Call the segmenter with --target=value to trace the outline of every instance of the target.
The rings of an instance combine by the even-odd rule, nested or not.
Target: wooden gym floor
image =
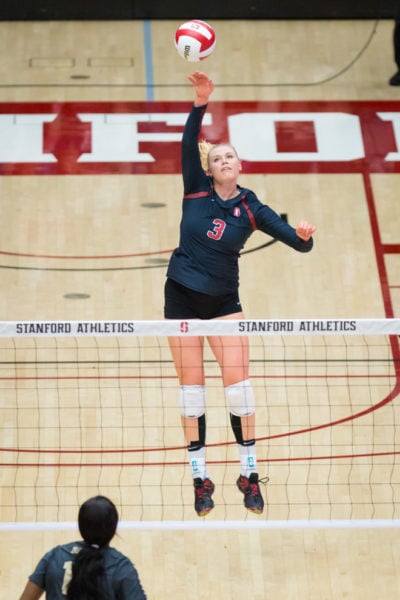
[[[0,317],[2,321],[142,319],[161,319],[166,250],[176,245],[182,184],[178,174],[35,174],[13,170],[1,160],[2,168],[0,214],[2,224]],[[397,599],[400,595],[400,546],[398,542],[399,469],[394,452],[389,475],[387,463],[374,465],[380,495],[371,501],[371,487],[360,480],[359,494],[350,514],[340,473],[336,484],[341,501],[334,519],[370,519],[364,527],[333,527],[317,499],[308,499],[309,522],[295,527],[296,511],[291,512],[292,525],[273,527],[274,520],[285,519],[271,492],[270,526],[257,528],[251,518],[248,527],[219,529],[153,530],[123,528],[113,544],[129,555],[136,564],[149,599],[184,598],[231,600],[246,598],[280,600]],[[248,253],[241,258],[241,297],[248,318],[366,318],[399,317],[399,223],[398,210],[399,170],[369,173],[368,178],[352,169],[342,173],[305,169],[301,172],[245,173],[242,182],[278,211],[287,213],[292,224],[304,217],[318,225],[315,250],[305,258],[278,247],[272,260],[263,252]],[[16,113],[41,103],[190,102],[192,93],[184,78],[199,65],[187,65],[176,53],[171,42],[177,21],[151,22],[0,22],[0,102],[12,112],[11,103],[18,103]],[[358,102],[389,103],[392,114],[400,108],[400,90],[386,84],[394,70],[391,21],[264,22],[223,21],[214,23],[218,38],[216,53],[200,65],[216,81],[215,102],[321,102],[335,107]],[[77,535],[73,530],[14,528],[2,531],[0,599],[17,598],[36,562],[46,550]],[[3,468],[0,508],[1,523],[47,520],[45,499],[39,512],[30,511],[29,485],[47,478],[39,470],[25,469],[22,473]],[[74,521],[82,493],[114,488],[104,472],[100,484],[83,475],[81,493],[65,474],[61,504],[50,520]],[[397,445],[398,399],[396,395],[388,411],[382,411],[369,429],[372,442],[378,448],[389,434]],[[136,488],[129,481],[118,497],[123,521],[136,520],[137,515],[129,511]],[[332,436],[330,449],[357,446],[370,423],[341,437]],[[21,486],[21,478],[28,498],[20,511],[10,504],[10,480]],[[13,445],[5,422],[0,434],[2,448]],[[383,396],[397,383],[393,374],[388,373],[387,389],[373,391]],[[327,449],[315,437],[309,449],[317,455]],[[312,471],[317,483],[325,485],[326,470]],[[239,507],[225,509],[229,518],[240,519]],[[374,519],[393,520],[393,527],[377,527]],[[286,467],[275,465],[272,469],[278,481]],[[40,493],[54,498],[52,483]],[[264,243],[264,238],[256,234],[251,247]],[[157,486],[164,473],[151,471]],[[167,518],[182,519],[181,507]],[[311,415],[301,414],[298,422],[307,422]],[[286,411],[276,421],[288,419]],[[21,444],[29,445],[19,434]]]

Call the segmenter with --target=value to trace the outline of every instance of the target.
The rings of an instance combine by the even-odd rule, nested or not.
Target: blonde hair
[[[201,140],[198,145],[199,149],[201,164],[204,171],[208,171],[209,167],[208,162],[208,157],[209,153],[214,146],[215,145],[205,140]]]
[[[221,143],[213,144],[205,140],[201,140],[198,144],[202,168],[207,172],[209,169],[209,162],[208,158],[211,151],[216,148],[220,146],[227,146],[231,148],[239,159],[236,149],[229,143]]]

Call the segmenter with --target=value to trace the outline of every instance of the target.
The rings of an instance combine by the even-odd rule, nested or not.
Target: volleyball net
[[[204,359],[206,378],[207,462],[215,487],[215,509],[206,517],[207,523],[318,520],[398,519],[400,510],[399,405],[400,379],[400,319],[311,319],[307,320],[124,321],[0,322],[0,404],[1,408],[0,471],[0,523],[33,523],[75,521],[79,505],[91,495],[104,494],[119,506],[121,519],[137,523],[189,522],[198,519],[193,508],[193,486],[181,424],[179,405],[179,385],[168,345],[168,336],[227,336],[248,336],[250,347],[250,375],[256,402],[256,441],[259,477],[269,479],[262,491],[267,503],[263,515],[248,514],[235,483],[239,473],[239,458],[230,423],[220,371],[206,341]]]

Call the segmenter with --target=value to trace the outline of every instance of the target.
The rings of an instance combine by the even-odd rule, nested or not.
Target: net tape
[[[206,321],[202,320],[139,320],[81,321],[0,321],[0,337],[41,337],[50,336],[54,337],[97,336],[203,336],[218,335],[230,336],[245,335],[335,335],[339,334],[360,335],[400,335],[400,319],[396,318],[381,319],[280,319],[266,320],[262,319],[228,320],[218,319]]]

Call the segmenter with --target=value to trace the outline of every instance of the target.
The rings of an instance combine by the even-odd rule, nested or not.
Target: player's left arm
[[[309,252],[313,246],[313,234],[316,230],[315,226],[304,220],[300,221],[296,228],[293,227],[278,215],[274,210],[255,199],[254,205],[257,228],[274,238],[288,245],[294,249],[301,252]]]

